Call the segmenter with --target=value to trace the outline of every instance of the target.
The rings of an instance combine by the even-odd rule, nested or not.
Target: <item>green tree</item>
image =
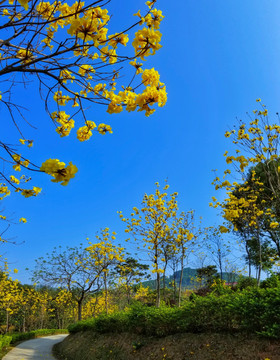
[[[217,269],[215,265],[210,265],[205,267],[199,268],[197,270],[197,277],[201,283],[205,285],[206,287],[210,287],[212,285],[213,281],[218,275]]]
[[[151,276],[147,274],[147,273],[149,269],[149,265],[145,264],[141,264],[138,260],[132,257],[127,257],[122,263],[118,264],[115,268],[115,272],[118,276],[120,279],[124,281],[127,299],[127,304],[131,304],[131,299],[133,286],[139,284],[139,282],[144,278],[146,279]]]

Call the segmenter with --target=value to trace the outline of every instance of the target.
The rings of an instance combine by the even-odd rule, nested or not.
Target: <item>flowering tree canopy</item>
[[[37,196],[42,189],[37,186],[30,186],[30,177],[25,174],[16,177],[16,172],[28,170],[50,174],[52,181],[67,185],[79,169],[71,161],[68,165],[58,159],[48,159],[39,166],[25,155],[26,147],[32,147],[33,141],[26,133],[26,124],[30,122],[25,116],[25,108],[29,104],[21,104],[19,99],[14,97],[14,88],[21,86],[28,89],[29,82],[37,84],[46,111],[54,125],[55,130],[60,137],[68,136],[76,126],[76,137],[81,141],[86,141],[92,136],[94,131],[100,134],[112,133],[112,127],[107,124],[94,122],[86,109],[90,105],[100,104],[106,107],[108,114],[123,112],[143,111],[147,117],[155,111],[155,105],[161,107],[165,105],[167,98],[165,86],[160,80],[160,75],[154,68],[144,69],[142,61],[155,54],[161,47],[160,23],[164,17],[161,11],[156,8],[156,0],[146,2],[145,8],[134,15],[130,24],[121,29],[116,33],[110,31],[111,14],[106,7],[112,0],[97,0],[89,3],[80,1],[68,3],[55,0],[49,2],[37,0],[5,0],[0,3],[1,18],[0,23],[0,105],[1,117],[9,129],[10,124],[16,128],[18,137],[13,144],[8,143],[0,138],[0,146],[2,166],[0,172],[0,200],[10,195],[11,191],[19,192],[26,197]]]

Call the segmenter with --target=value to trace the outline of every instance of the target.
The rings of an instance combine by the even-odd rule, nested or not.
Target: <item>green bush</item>
[[[12,340],[12,336],[6,335],[0,335],[0,350],[9,346]]]
[[[133,306],[126,312],[121,312],[111,315],[102,315],[96,318],[79,322],[69,327],[70,333],[89,330],[99,333],[126,332],[155,336],[167,336],[175,333],[192,332],[225,332],[244,331],[250,333],[255,333],[269,337],[280,338],[280,287],[263,289],[257,288],[248,288],[242,291],[232,292],[218,296],[214,293],[204,297],[194,296],[180,308],[173,308],[165,306],[158,308],[137,304]]]
[[[237,283],[237,288],[241,290],[243,290],[249,287],[257,287],[257,280],[255,278],[240,276]]]
[[[270,277],[262,281],[260,285],[261,288],[273,288],[280,287],[280,274],[272,274]]]

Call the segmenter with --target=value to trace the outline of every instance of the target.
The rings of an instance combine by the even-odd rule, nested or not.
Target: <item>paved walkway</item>
[[[56,360],[52,355],[52,348],[54,344],[59,342],[63,340],[67,335],[54,335],[25,341],[21,343],[13,349],[6,355],[3,358],[3,360]]]

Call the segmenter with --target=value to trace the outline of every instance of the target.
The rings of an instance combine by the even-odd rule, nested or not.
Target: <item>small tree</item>
[[[101,236],[95,235],[99,242],[100,243],[94,244],[90,243],[90,246],[86,248],[87,251],[95,265],[101,269],[101,280],[103,280],[104,289],[105,293],[105,309],[108,314],[108,279],[112,271],[116,265],[123,263],[124,259],[123,256],[123,252],[124,248],[113,245],[111,241],[115,240],[115,234],[117,233],[113,232],[110,239],[109,227],[101,230]]]
[[[77,305],[78,316],[78,320],[81,320],[82,316],[82,306],[87,294],[98,291],[101,286],[100,278],[107,265],[102,260],[102,255],[97,251],[89,253],[82,244],[78,247],[67,247],[65,251],[62,251],[61,247],[54,249],[52,253],[40,258],[36,260],[36,266],[33,272],[32,280],[43,284],[47,284],[61,288],[65,288],[72,293],[72,296]],[[98,248],[97,243],[95,248]]]
[[[177,230],[177,239],[176,237],[177,246],[176,244],[181,269],[180,270],[178,302],[179,307],[181,304],[182,284],[184,268],[187,259],[191,253],[194,245],[195,244],[194,240],[199,234],[195,233],[194,216],[194,211],[190,211],[186,213],[182,212],[179,217],[176,224]]]
[[[207,286],[205,287],[210,287],[217,276],[218,275],[216,266],[214,265],[211,265],[197,269],[197,276],[201,283],[205,285]]]
[[[147,278],[148,277],[147,272],[149,270],[149,266],[145,264],[141,264],[138,260],[132,257],[127,257],[122,263],[118,264],[115,268],[115,273],[118,275],[121,282],[123,281],[125,287],[127,299],[127,304],[129,305],[131,301],[131,291],[134,285],[139,284],[139,283],[143,278],[143,277]]]
[[[227,243],[226,243],[221,234],[219,230],[219,228],[211,227],[207,227],[209,228],[205,228],[205,236],[204,241],[208,250],[210,254],[210,257],[215,264],[218,270],[219,270],[220,278],[222,280],[224,280],[223,277],[226,259],[228,255],[230,252],[231,246]]]
[[[177,213],[177,191],[168,196],[167,191],[170,185],[165,185],[163,189],[163,193],[160,192],[158,183],[156,183],[156,190],[155,195],[144,195],[141,208],[134,207],[130,218],[125,218],[121,212],[119,213],[121,218],[127,225],[126,233],[130,233],[137,240],[141,243],[141,247],[147,250],[148,255],[152,264],[152,273],[156,273],[156,293],[157,291],[156,306],[160,307],[160,298],[161,276],[164,272],[165,263],[164,252],[166,245],[171,243],[176,249],[176,242],[173,233],[175,229],[175,221]]]

